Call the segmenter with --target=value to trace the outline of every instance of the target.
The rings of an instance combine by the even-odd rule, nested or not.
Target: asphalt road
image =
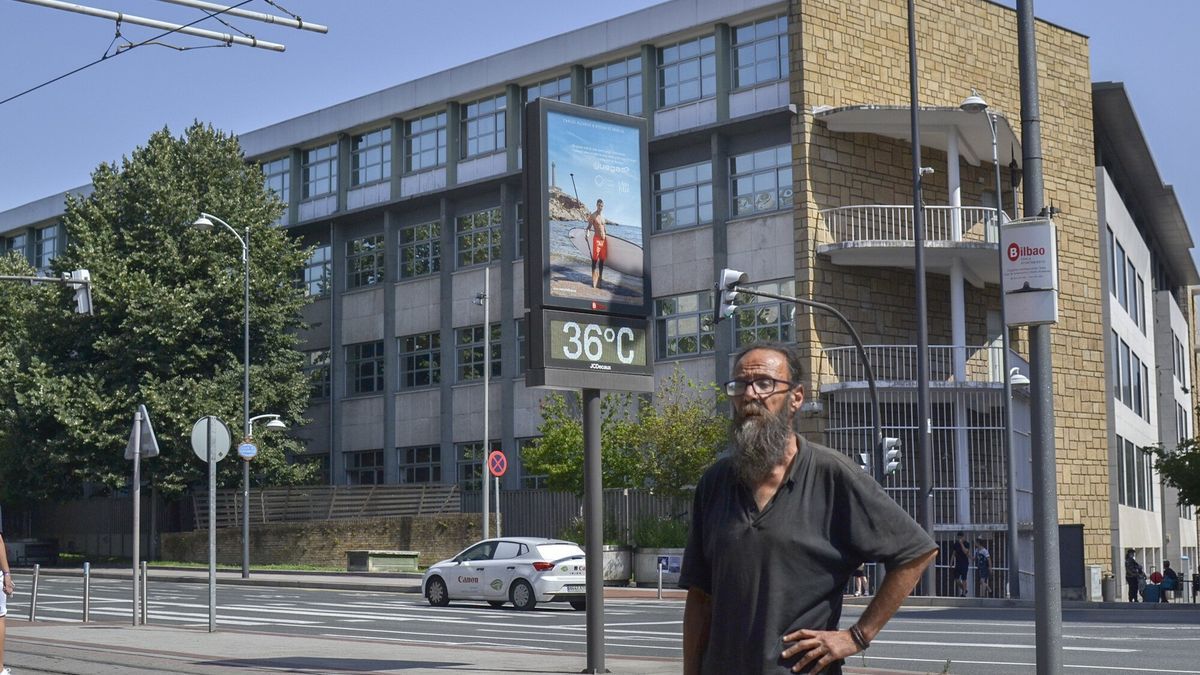
[[[433,608],[415,594],[305,589],[287,589],[222,585],[218,587],[218,624],[221,630],[254,631],[443,645],[514,648],[559,653],[586,653],[586,616],[564,604],[541,605],[531,612],[492,608],[484,603],[455,603],[445,608]],[[850,666],[933,673],[1032,673],[1035,663],[1033,609],[989,607],[912,607],[899,612],[865,654],[851,657]],[[1200,607],[1159,610],[1149,609],[1088,609],[1064,611],[1063,658],[1066,673],[1200,673]],[[609,599],[606,603],[606,654],[679,658],[683,604],[677,601]],[[149,589],[149,622],[158,625],[205,626],[208,618],[207,585],[186,583],[152,583]],[[37,613],[40,621],[80,621],[82,584],[78,578],[42,577]],[[95,621],[128,621],[131,596],[128,580],[92,579],[91,617]],[[13,618],[28,616],[28,596],[19,596],[9,606]],[[842,619],[845,626],[861,613],[862,606],[847,606]]]

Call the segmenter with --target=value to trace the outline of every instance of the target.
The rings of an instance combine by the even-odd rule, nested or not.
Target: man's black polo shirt
[[[838,629],[844,587],[853,570],[863,562],[880,561],[891,567],[915,560],[937,547],[921,527],[882,490],[861,468],[839,452],[798,438],[798,451],[789,474],[772,501],[759,514],[750,491],[739,483],[729,458],[722,458],[702,476],[695,494],[691,525],[679,583],[682,588],[695,587],[712,595],[712,623],[701,672],[708,674],[787,673],[798,658],[785,662],[779,657],[784,648],[783,635],[802,628],[829,630]],[[840,667],[832,667],[823,672],[840,673]]]

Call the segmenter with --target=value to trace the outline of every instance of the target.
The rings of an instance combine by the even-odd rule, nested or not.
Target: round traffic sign
[[[252,460],[257,454],[258,450],[256,446],[253,442],[247,440],[241,443],[237,448],[238,455],[245,460]]]
[[[507,467],[507,462],[506,457],[502,451],[498,450],[493,450],[488,457],[488,464],[491,475],[498,477],[505,475]]]
[[[214,416],[206,416],[197,421],[194,425],[191,432],[191,444],[194,452],[201,461],[207,462],[210,445],[214,458],[218,462],[226,456],[231,446],[231,434],[223,421]]]

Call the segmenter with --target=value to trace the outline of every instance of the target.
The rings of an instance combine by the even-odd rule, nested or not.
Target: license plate
[[[564,588],[566,593],[586,593],[586,585],[566,585]]]

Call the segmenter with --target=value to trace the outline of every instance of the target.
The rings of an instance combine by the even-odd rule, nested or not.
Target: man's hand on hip
[[[782,653],[782,658],[789,659],[803,653],[799,661],[792,667],[792,672],[799,672],[811,663],[816,663],[812,672],[819,672],[832,663],[850,656],[860,651],[848,630],[825,631],[802,629],[783,636],[784,642],[793,642]]]

